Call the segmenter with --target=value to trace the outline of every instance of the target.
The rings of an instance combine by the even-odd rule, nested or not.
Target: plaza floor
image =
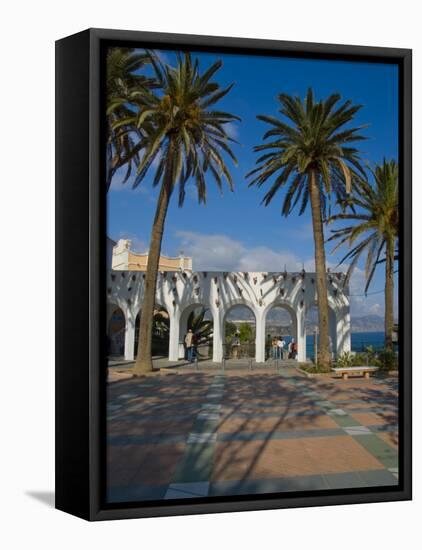
[[[131,378],[108,386],[107,455],[108,502],[121,502],[343,488],[389,486],[398,484],[397,379],[307,379],[290,366],[281,369],[241,370],[217,370],[210,372],[180,370],[174,375]]]

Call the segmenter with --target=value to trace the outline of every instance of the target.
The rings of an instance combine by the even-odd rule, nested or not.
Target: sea
[[[355,352],[360,352],[364,351],[366,347],[372,346],[376,350],[382,349],[384,346],[384,332],[361,332],[355,333],[351,332],[351,350]],[[314,335],[307,335],[306,342],[306,357],[312,360],[314,357]]]

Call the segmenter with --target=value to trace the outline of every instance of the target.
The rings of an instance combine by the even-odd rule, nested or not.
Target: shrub
[[[368,361],[367,354],[365,353],[356,353],[353,355],[352,364],[354,366],[359,366],[366,365]]]
[[[346,368],[352,366],[353,364],[354,359],[352,354],[351,353],[351,352],[346,351],[339,355],[337,359],[337,367],[344,368]]]
[[[398,357],[394,351],[388,349],[384,349],[378,353],[378,361],[379,359],[381,369],[386,371],[393,370],[398,370]]]
[[[359,353],[354,354],[353,359],[353,366],[364,366],[362,365],[376,366],[380,367],[381,363],[376,354],[370,347],[369,350]]]

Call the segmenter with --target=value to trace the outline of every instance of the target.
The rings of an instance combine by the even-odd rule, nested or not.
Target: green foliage
[[[396,353],[390,350],[386,349],[376,351],[372,346],[368,346],[363,353],[355,353],[352,357],[352,361],[351,366],[363,366],[365,365],[378,367],[382,370],[396,370],[398,367],[398,358]]]
[[[380,363],[381,369],[386,371],[393,370],[398,370],[398,357],[394,351],[388,349],[384,349],[378,353],[378,358]]]
[[[233,322],[227,321],[226,320],[225,325],[226,344],[230,344],[233,337],[237,330],[236,326]]]
[[[165,308],[160,307],[154,312],[153,325],[153,333],[157,336],[164,339],[168,339],[169,335],[169,327],[170,323],[168,314]]]
[[[376,166],[372,173],[374,181],[373,185],[359,177],[355,183],[353,195],[343,202],[344,207],[349,206],[352,210],[351,214],[346,212],[332,216],[329,221],[342,220],[357,222],[342,228],[331,231],[332,235],[327,241],[338,241],[332,252],[334,252],[343,245],[347,245],[350,249],[340,262],[350,262],[344,284],[348,284],[352,273],[360,257],[366,252],[365,272],[366,276],[365,294],[372,281],[377,265],[382,262],[388,244],[394,249],[398,236],[399,220],[399,203],[398,164],[393,160],[388,162],[384,160],[383,164]]]
[[[373,361],[375,358],[371,361],[369,358],[368,354],[366,352],[363,352],[359,353],[355,353],[352,358],[352,366],[363,366],[371,364],[371,365],[375,366],[377,365],[373,365]]]
[[[196,346],[200,346],[207,345],[211,344],[212,340],[213,322],[211,319],[205,319],[205,315],[209,310],[203,307],[198,310],[194,310],[188,317],[187,326],[188,330],[191,329],[196,338]],[[200,350],[201,349],[197,349],[198,355],[201,355]]]
[[[382,366],[378,358],[378,354],[376,350],[372,346],[368,346],[363,353],[355,355],[355,365],[358,366],[362,364],[374,366]],[[360,358],[362,361],[358,362]]]
[[[265,153],[257,159],[257,168],[248,173],[248,177],[253,176],[250,185],[263,186],[269,179],[274,178],[270,188],[264,196],[263,203],[267,206],[280,190],[285,190],[281,213],[287,217],[299,202],[299,215],[305,212],[309,199],[310,172],[315,172],[318,176],[323,217],[327,217],[332,193],[339,202],[345,202],[358,172],[365,178],[365,173],[360,163],[358,150],[350,146],[351,143],[365,139],[359,132],[362,127],[354,128],[347,127],[361,107],[360,105],[353,106],[350,100],[339,105],[341,97],[337,94],[330,95],[325,101],[315,101],[312,89],[309,89],[305,100],[285,94],[279,95],[281,117],[261,115],[256,118],[270,125],[270,129],[264,135],[264,140],[270,137],[274,140],[255,147],[255,151]]]
[[[365,179],[365,172],[360,163],[359,151],[350,145],[366,138],[360,134],[361,127],[349,127],[361,105],[352,105],[351,101],[341,102],[340,94],[332,94],[325,100],[316,101],[312,89],[309,88],[305,99],[283,93],[278,96],[280,116],[259,115],[257,118],[271,127],[263,136],[264,143],[253,148],[256,152],[263,153],[256,161],[257,167],[246,175],[250,180],[250,186],[255,185],[259,188],[268,183],[269,188],[263,198],[264,206],[269,205],[277,194],[284,191],[281,209],[282,215],[287,216],[298,206],[300,216],[304,213],[310,202],[314,230],[315,258],[318,297],[320,337],[319,361],[328,371],[331,363],[328,341],[328,301],[325,282],[326,268],[323,228],[322,224],[331,214],[331,202],[333,198],[340,204],[345,202],[359,173]]]
[[[197,335],[197,337],[200,341],[204,339],[208,339],[212,333],[213,323],[211,319],[205,319],[206,314],[209,310],[204,307],[200,307],[199,309],[192,311],[188,318],[187,325],[188,330],[191,329],[193,333]]]
[[[253,330],[250,324],[246,323],[241,323],[239,326],[239,338],[241,343],[245,343],[250,342],[253,340]]]
[[[149,173],[152,166],[154,173],[153,186],[161,183],[167,187],[167,192],[170,196],[177,184],[179,195],[179,206],[182,206],[185,198],[185,185],[191,178],[196,186],[199,202],[206,202],[206,176],[211,175],[221,192],[224,179],[228,182],[229,188],[233,190],[233,182],[223,156],[228,156],[236,163],[236,159],[228,143],[234,141],[227,133],[227,124],[241,119],[227,112],[209,110],[231,90],[232,84],[223,90],[219,84],[211,79],[223,64],[219,60],[201,74],[198,60],[192,61],[188,53],[178,57],[176,68],[162,64],[158,59],[151,57],[151,61],[160,90],[143,89],[141,93],[133,93],[129,96],[132,111],[130,115],[114,124],[112,129],[121,131],[122,135],[131,136],[135,133],[141,133],[137,143],[142,149],[142,156],[137,167],[133,188],[137,187]]]
[[[353,356],[350,351],[345,351],[337,357],[337,367],[344,368],[345,368],[349,367],[353,365]]]
[[[107,104],[107,164],[106,181],[108,190],[115,172],[121,167],[126,166],[124,182],[129,178],[133,170],[139,163],[139,155],[146,142],[142,138],[141,130],[120,123],[130,117],[132,112],[131,98],[136,94],[140,94],[149,89],[157,87],[158,83],[154,78],[147,77],[142,73],[142,69],[151,62],[151,56],[146,53],[140,53],[132,48],[113,47],[108,49],[107,56],[106,84]]]

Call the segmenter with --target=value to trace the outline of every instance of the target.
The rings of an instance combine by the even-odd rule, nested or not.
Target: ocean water
[[[384,348],[384,332],[361,332],[359,333],[351,333],[351,350],[357,352],[361,352],[365,350],[368,346],[372,346],[375,350]],[[312,359],[314,358],[314,335],[307,335],[306,342],[306,354],[307,358]]]

